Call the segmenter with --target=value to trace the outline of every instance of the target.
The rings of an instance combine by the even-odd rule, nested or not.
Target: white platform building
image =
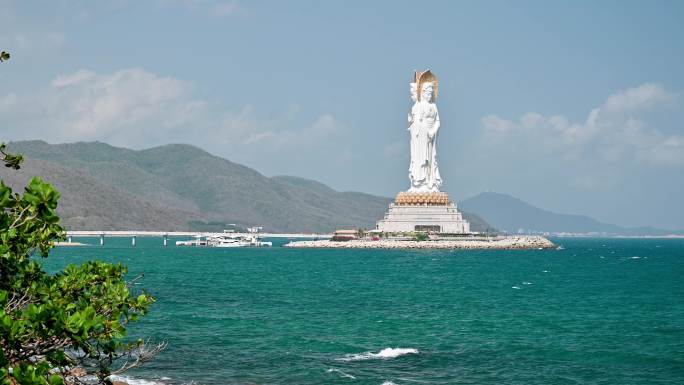
[[[424,231],[438,233],[461,234],[470,233],[470,223],[464,219],[454,203],[449,201],[447,193],[429,194],[447,198],[445,203],[443,198],[434,203],[429,202],[431,197],[419,194],[401,193],[395,198],[395,202],[390,204],[389,209],[384,218],[377,222],[377,229],[384,232],[405,232]]]
[[[446,206],[402,206],[392,203],[384,218],[377,223],[377,229],[386,232],[404,232],[423,231],[441,233],[448,233],[461,234],[470,232],[470,226],[469,222],[463,219],[461,214],[453,203]]]
[[[439,190],[442,183],[437,162],[436,139],[440,124],[439,115],[435,102],[438,90],[438,79],[428,70],[423,72],[415,71],[413,80],[410,84],[411,96],[414,103],[408,116],[408,130],[410,134],[411,160],[409,168],[409,177],[411,185],[408,191],[399,193],[382,220],[377,222],[376,229],[385,232],[405,232],[424,231],[438,233],[461,234],[470,233],[470,223],[464,219],[454,203],[449,198],[448,194]]]

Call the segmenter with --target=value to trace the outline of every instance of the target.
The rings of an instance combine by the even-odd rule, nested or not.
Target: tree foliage
[[[414,240],[417,241],[425,241],[429,239],[429,235],[427,233],[423,232],[416,232],[414,235]]]
[[[127,270],[124,265],[91,261],[78,266],[70,265],[56,274],[50,274],[43,270],[38,260],[47,257],[55,242],[64,238],[65,231],[61,226],[56,210],[60,194],[54,187],[35,176],[27,185],[23,194],[15,193],[0,180],[0,385],[82,384],[82,377],[76,375],[72,369],[78,366],[95,375],[99,383],[109,383],[108,376],[128,369],[149,359],[165,347],[163,343],[150,347],[141,340],[125,342],[126,326],[147,312],[154,299],[147,293],[132,294],[130,284],[125,281]],[[18,169],[22,160],[21,156],[7,153],[3,143],[0,148],[6,166]]]
[[[6,146],[3,142],[0,146],[0,154],[2,155],[5,166],[17,170],[20,168],[20,165],[23,160],[22,156],[18,154],[13,154],[5,152]]]

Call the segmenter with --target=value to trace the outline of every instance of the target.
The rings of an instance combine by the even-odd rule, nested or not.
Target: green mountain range
[[[62,194],[58,211],[66,228],[75,230],[169,230],[222,231],[234,224],[240,227],[263,226],[265,231],[284,232],[328,232],[341,228],[375,228],[375,222],[383,216],[392,199],[356,192],[338,192],[316,181],[290,176],[267,177],[252,169],[211,154],[191,145],[173,144],[142,150],[121,148],[98,142],[84,142],[61,144],[49,144],[43,141],[21,141],[8,144],[9,151],[23,153],[25,162],[19,171],[1,168],[0,179],[15,189],[21,189],[31,176],[38,175],[55,185]],[[541,209],[509,195],[487,192],[462,201],[459,205],[474,231],[491,231],[495,229],[507,232],[593,233],[599,235],[662,235],[683,233],[649,227],[627,228],[601,222],[586,216],[562,214]]]
[[[55,185],[62,194],[58,211],[67,229],[116,230],[179,230],[220,231],[234,224],[242,227],[262,225],[265,231],[300,232],[328,232],[340,228],[374,228],[376,221],[383,216],[391,199],[357,192],[338,192],[319,182],[291,176],[267,177],[252,169],[213,155],[190,145],[172,144],[139,151],[116,147],[98,142],[83,142],[53,145],[42,141],[22,141],[8,144],[8,150],[24,154],[25,162],[20,171],[0,170],[0,178],[15,189],[23,187],[31,176],[38,175]],[[477,216],[466,214],[474,229],[484,229],[490,227]]]

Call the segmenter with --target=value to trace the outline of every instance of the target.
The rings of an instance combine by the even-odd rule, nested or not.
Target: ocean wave
[[[166,383],[164,382],[155,381],[136,378],[125,376],[121,376],[113,375],[108,378],[113,381],[119,381],[124,382],[130,385],[166,385]],[[168,377],[164,377],[164,379],[169,379]]]
[[[379,353],[368,352],[356,354],[349,354],[337,360],[342,361],[357,361],[377,359],[390,359],[399,357],[404,355],[411,354],[417,354],[419,353],[418,349],[412,348],[385,348],[378,352]]]
[[[356,379],[356,377],[341,370],[336,368],[331,368],[327,370],[326,369],[326,373],[335,373],[339,374],[342,378]]]
[[[397,385],[397,384],[391,381],[385,381],[380,385]]]

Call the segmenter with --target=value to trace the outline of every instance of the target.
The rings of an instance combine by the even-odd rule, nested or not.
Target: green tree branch
[[[134,294],[124,278],[128,271],[124,265],[91,261],[78,266],[70,265],[57,274],[47,274],[33,256],[47,257],[55,242],[64,239],[65,234],[56,211],[60,194],[52,185],[34,176],[25,188],[23,194],[15,193],[0,180],[0,385],[48,385],[83,384],[82,379],[71,370],[76,365],[95,375],[100,383],[109,384],[108,376],[113,373],[117,374],[148,361],[166,347],[166,343],[148,345],[142,340],[127,342],[125,338],[128,324],[146,314],[154,298],[144,291]],[[8,153],[4,142],[0,147],[3,162],[7,168],[19,169],[23,159],[21,155]],[[8,60],[10,55],[3,51],[0,55],[0,61]]]

